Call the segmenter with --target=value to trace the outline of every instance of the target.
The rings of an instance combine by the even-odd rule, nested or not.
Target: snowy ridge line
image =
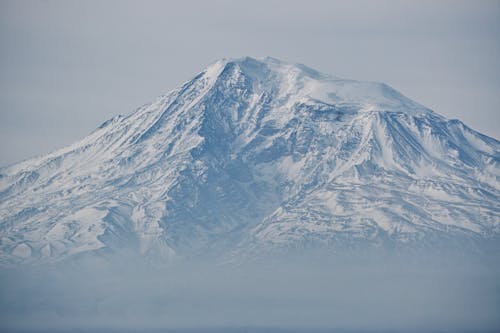
[[[346,249],[369,245],[374,248],[425,248],[447,243],[466,251],[480,246],[481,241],[498,237],[500,229],[500,142],[469,128],[458,120],[449,120],[411,100],[385,84],[342,79],[321,73],[302,65],[289,64],[272,58],[257,59],[246,58],[218,60],[182,86],[127,115],[112,118],[81,141],[52,153],[0,169],[0,260],[2,264],[57,261],[84,255],[105,256],[111,253],[132,253],[155,260],[178,260],[202,256],[213,256],[223,261],[240,259],[310,247]]]

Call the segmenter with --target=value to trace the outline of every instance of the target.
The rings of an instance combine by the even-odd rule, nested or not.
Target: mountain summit
[[[312,247],[344,249],[366,245],[390,249],[413,248],[468,242],[475,244],[498,236],[500,232],[500,142],[470,129],[458,120],[449,120],[411,100],[385,84],[342,79],[321,73],[302,65],[289,64],[272,58],[259,59],[246,58],[217,61],[179,88],[126,116],[118,116],[107,121],[83,140],[55,152],[0,169],[0,260],[3,264],[54,261],[76,256],[127,252],[161,260],[204,255],[223,257],[287,251]]]

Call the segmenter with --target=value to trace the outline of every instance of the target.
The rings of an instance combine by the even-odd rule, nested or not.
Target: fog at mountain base
[[[428,255],[427,259],[406,256],[324,257],[309,257],[236,265],[218,265],[205,262],[162,265],[132,261],[116,260],[112,263],[99,259],[83,259],[58,265],[5,269],[1,270],[0,320],[2,331],[96,331],[207,332],[211,329],[221,332],[306,332],[314,331],[355,332],[394,331],[401,332],[430,331],[486,331],[498,329],[500,321],[497,315],[500,309],[500,277],[497,260],[475,257],[440,257]]]

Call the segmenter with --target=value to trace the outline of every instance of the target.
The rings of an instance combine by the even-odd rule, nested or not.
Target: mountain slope
[[[58,260],[81,254],[128,251],[159,259],[210,254],[215,256],[283,250],[311,245],[348,247],[359,242],[367,242],[383,246],[422,246],[448,238],[480,240],[497,236],[500,230],[500,167],[500,143],[469,128],[457,120],[449,120],[410,100],[385,84],[347,80],[319,73],[302,65],[292,65],[270,58],[262,59],[219,60],[179,88],[126,116],[118,116],[106,122],[82,141],[48,155],[28,160],[0,170],[0,246],[2,263]]]

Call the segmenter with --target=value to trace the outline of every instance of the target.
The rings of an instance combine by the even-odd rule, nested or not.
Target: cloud
[[[499,298],[498,265],[489,266],[472,258],[438,258],[434,255],[431,261],[391,257],[371,259],[354,257],[334,258],[308,258],[232,266],[217,266],[210,262],[182,264],[168,266],[148,265],[140,261],[128,260],[124,263],[111,265],[71,262],[64,265],[0,270],[0,330],[26,329],[38,332],[60,330],[97,331],[101,332],[131,330],[162,332],[177,328],[196,329],[188,332],[205,332],[209,329],[224,328],[229,332],[282,332],[287,329],[296,332],[312,332],[333,329],[341,331],[372,331],[425,332],[450,330],[457,332],[494,330],[500,323],[498,318]]]

